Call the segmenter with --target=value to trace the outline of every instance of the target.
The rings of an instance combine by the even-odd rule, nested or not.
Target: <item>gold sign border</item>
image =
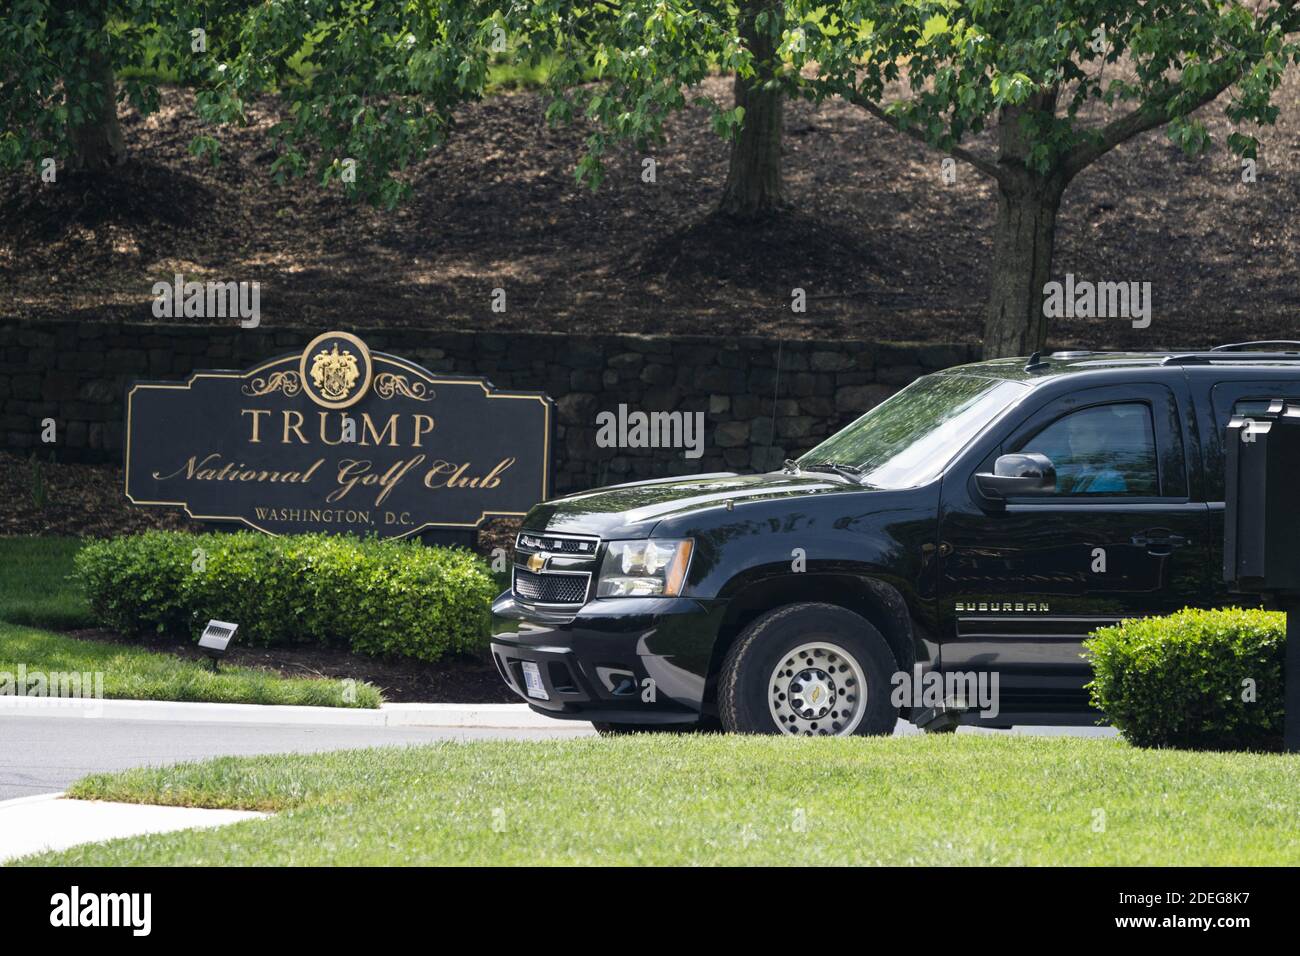
[[[263,527],[241,515],[201,515],[193,513],[186,501],[165,501],[137,500],[129,494],[133,398],[136,392],[143,390],[190,390],[199,379],[249,379],[278,365],[298,362],[302,353],[296,353],[269,360],[249,371],[205,371],[192,373],[189,379],[181,383],[141,382],[133,384],[127,395],[127,411],[124,450],[124,494],[133,505],[180,506],[191,519],[240,522],[255,530],[274,536],[283,534]],[[376,361],[384,361],[417,376],[430,385],[457,385],[478,384],[487,399],[536,401],[543,405],[545,413],[541,492],[539,502],[549,499],[550,446],[553,403],[545,396],[513,393],[497,389],[485,379],[468,376],[437,376],[413,362],[385,353],[368,351],[372,367]],[[390,538],[405,538],[428,529],[447,528],[478,528],[491,517],[523,517],[527,511],[483,511],[474,522],[429,522]]]

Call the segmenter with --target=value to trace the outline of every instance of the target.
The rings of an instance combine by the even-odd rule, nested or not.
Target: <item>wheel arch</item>
[[[873,624],[886,640],[900,669],[910,671],[916,660],[927,658],[927,652],[918,641],[906,600],[894,586],[873,576],[843,573],[807,572],[757,580],[744,586],[729,599],[710,658],[707,696],[711,702],[716,696],[716,681],[727,652],[748,625],[762,614],[785,605],[808,602],[833,604],[855,612]]]

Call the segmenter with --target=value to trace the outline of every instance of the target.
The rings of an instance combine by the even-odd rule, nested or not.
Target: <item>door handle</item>
[[[1168,554],[1175,548],[1190,544],[1189,539],[1182,535],[1162,529],[1153,529],[1132,535],[1131,541],[1134,546],[1146,548],[1149,553],[1156,555]]]

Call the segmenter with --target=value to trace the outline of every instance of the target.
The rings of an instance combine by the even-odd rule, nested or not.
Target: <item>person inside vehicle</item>
[[[1081,409],[1056,420],[1031,439],[1021,450],[1027,452],[1040,452],[1052,460],[1057,470],[1058,480],[1057,494],[1066,495],[1154,495],[1155,473],[1154,442],[1148,408],[1135,402]]]
[[[1067,437],[1071,462],[1075,465],[1070,494],[1122,494],[1128,492],[1128,484],[1124,475],[1118,470],[1111,466],[1107,452],[1107,438],[1127,431],[1110,409],[1094,409],[1070,416]]]

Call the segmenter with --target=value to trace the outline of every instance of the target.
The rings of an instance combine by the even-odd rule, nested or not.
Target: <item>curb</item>
[[[15,798],[0,801],[0,810],[27,804],[39,803],[63,798],[66,794],[62,791]]]
[[[366,727],[432,727],[573,730],[590,730],[589,722],[560,720],[537,714],[523,704],[394,703],[371,709],[284,705],[271,705],[135,700],[105,700],[71,701],[59,698],[0,696],[0,717],[53,717],[82,719],[250,724],[315,725]]]

